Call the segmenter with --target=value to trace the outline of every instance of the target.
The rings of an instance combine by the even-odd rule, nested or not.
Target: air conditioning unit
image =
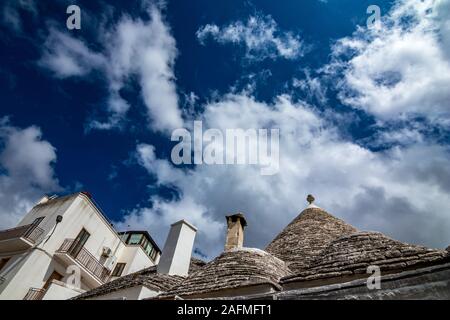
[[[111,248],[107,247],[103,247],[102,254],[103,257],[110,257],[112,253],[112,252]]]

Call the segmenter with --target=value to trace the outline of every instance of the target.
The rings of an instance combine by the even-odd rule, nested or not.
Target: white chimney
[[[197,230],[197,228],[184,220],[181,220],[172,224],[161,255],[157,268],[158,273],[173,275],[187,276],[189,269],[194,241]]]
[[[50,199],[50,197],[46,195],[44,195],[37,203],[37,205],[43,204],[49,201]]]

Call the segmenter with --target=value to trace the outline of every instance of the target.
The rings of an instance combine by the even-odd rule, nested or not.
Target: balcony
[[[29,290],[23,299],[24,300],[42,300],[47,290],[35,288],[30,288]]]
[[[43,229],[34,224],[26,225],[10,229],[0,231],[0,252],[13,252],[25,250],[31,247],[36,243],[39,238],[43,233]]]
[[[81,274],[84,279],[92,286],[99,286],[107,281],[111,271],[100,263],[85,247],[77,248],[77,243],[75,239],[65,239],[63,243],[60,248],[56,251],[55,256],[66,265],[71,265],[75,264],[80,266]]]

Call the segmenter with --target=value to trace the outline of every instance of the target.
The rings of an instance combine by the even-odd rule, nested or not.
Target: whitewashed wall
[[[23,259],[18,256],[14,256],[9,264],[16,261],[20,261],[7,276],[5,282],[0,285],[0,299],[23,299],[30,287],[41,288],[54,270],[65,276],[67,266],[59,265],[52,257],[66,239],[74,239],[83,228],[91,234],[85,245],[85,249],[89,251],[96,259],[105,264],[107,258],[101,256],[104,247],[109,247],[112,251],[112,255],[116,256],[116,262],[123,262],[128,263],[123,275],[154,265],[151,260],[140,247],[127,246],[121,241],[119,236],[102,214],[97,209],[86,195],[79,193],[74,195],[57,198],[36,206],[22,219],[18,226],[30,224],[38,217],[46,217],[39,226],[45,231],[37,243],[48,236],[55,225],[57,215],[61,215],[64,219],[59,224],[48,242],[43,243],[26,255]],[[81,280],[81,289],[87,290],[92,288],[93,285]],[[111,271],[115,265],[109,265]]]

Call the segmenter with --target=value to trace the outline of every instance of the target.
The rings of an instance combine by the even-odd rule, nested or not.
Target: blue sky
[[[133,1],[41,1],[3,1],[1,6],[0,51],[0,174],[1,226],[11,226],[44,193],[67,193],[82,190],[88,190],[118,228],[148,229],[162,246],[169,224],[184,217],[199,227],[195,252],[210,257],[220,252],[223,246],[225,214],[242,210],[248,217],[247,245],[263,247],[293,218],[304,208],[306,195],[313,192],[319,205],[360,228],[381,231],[397,239],[443,248],[450,243],[449,159],[448,146],[449,112],[450,28],[448,24],[449,0],[358,1],[354,0],[256,1]],[[171,130],[182,127],[190,128],[194,120],[203,120],[205,126],[213,128],[280,128],[280,174],[262,178],[252,166],[177,167],[170,162]],[[65,8],[76,3],[81,9],[81,30],[67,30]],[[381,8],[382,24],[373,30],[366,27],[367,7],[374,3]]]

